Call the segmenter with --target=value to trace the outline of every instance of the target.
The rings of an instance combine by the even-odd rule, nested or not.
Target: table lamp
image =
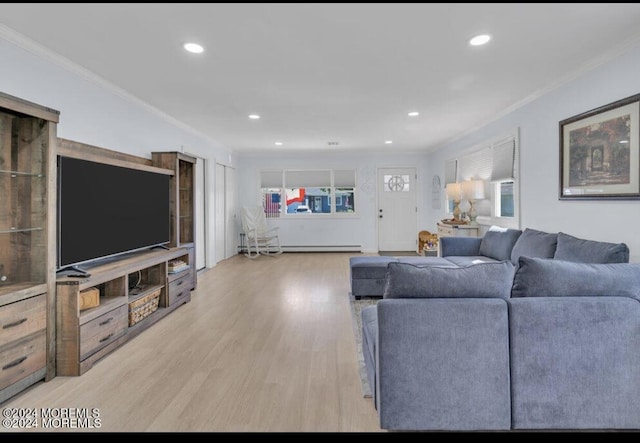
[[[469,213],[468,213],[470,221],[472,225],[476,225],[477,211],[475,207],[475,201],[485,198],[484,189],[484,182],[481,180],[469,180],[464,182],[463,186],[463,190],[464,196],[468,201],[470,205]]]

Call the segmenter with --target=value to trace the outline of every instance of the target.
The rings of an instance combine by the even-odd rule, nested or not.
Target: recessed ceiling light
[[[274,143],[276,146],[282,146],[283,144],[283,142],[280,142],[278,141]]]
[[[198,54],[203,52],[204,48],[200,45],[195,43],[185,43],[183,47],[189,52]]]
[[[392,140],[387,140],[383,143],[388,144],[392,144],[393,143]]]
[[[255,120],[260,119],[260,115],[254,114],[250,114],[248,117]]]
[[[415,111],[411,111],[413,112],[409,112],[408,115],[408,116],[415,117],[413,116],[418,116],[419,114],[419,112]]]
[[[473,46],[478,46],[483,45],[487,43],[491,40],[491,36],[490,36],[486,34],[482,34],[474,37],[469,40],[469,44]]]

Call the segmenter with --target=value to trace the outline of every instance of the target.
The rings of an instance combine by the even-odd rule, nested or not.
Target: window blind
[[[285,171],[285,188],[320,187],[331,187],[331,174],[329,170],[291,170],[289,171]]]
[[[345,187],[350,188],[355,187],[356,179],[356,175],[355,170],[335,170],[334,173],[334,187]]]
[[[453,159],[455,160],[450,160],[445,162],[445,176],[444,185],[446,188],[446,184],[455,183],[457,179],[457,160]]]
[[[261,171],[261,188],[282,188],[282,171]]]
[[[492,156],[491,181],[497,182],[495,181],[513,180],[515,177],[515,138],[511,137],[495,144],[492,147]]]
[[[486,146],[468,154],[463,156],[459,160],[459,171],[458,175],[461,181],[472,179],[478,179],[487,180],[490,178],[492,170],[492,151],[490,146]]]

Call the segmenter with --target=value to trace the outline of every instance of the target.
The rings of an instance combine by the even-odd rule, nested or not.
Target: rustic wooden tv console
[[[176,273],[169,272],[169,261],[180,260],[188,264],[194,260],[193,249],[180,247],[167,250],[155,250],[130,254],[121,258],[85,269],[90,273],[90,277],[82,278],[61,277],[56,280],[57,310],[57,354],[56,363],[57,375],[64,376],[80,375],[88,370],[100,359],[143,331],[181,305],[190,301],[195,278],[191,267]],[[136,300],[159,291],[158,308],[137,323],[130,325],[129,305]],[[90,288],[98,288],[100,292],[100,305],[81,311],[79,302],[80,292]]]

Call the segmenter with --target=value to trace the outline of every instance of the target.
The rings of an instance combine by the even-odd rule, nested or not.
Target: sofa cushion
[[[511,297],[548,297],[571,296],[625,296],[640,299],[640,263],[582,263],[553,259],[534,258],[521,256],[519,260],[519,265],[514,277]]]
[[[493,263],[501,261],[485,256],[477,256],[447,256],[446,259],[455,266],[460,267],[464,267],[484,263]]]
[[[515,243],[511,253],[511,260],[516,266],[518,263],[518,258],[521,256],[545,258],[553,258],[556,251],[557,240],[558,234],[554,233],[549,233],[533,229],[526,228],[519,237]]]
[[[411,256],[404,257],[398,257],[397,262],[403,263],[407,263],[422,267],[429,266],[446,267],[453,268],[458,267],[446,258],[428,256],[430,257],[420,256],[413,257]]]
[[[521,230],[502,228],[492,226],[483,236],[480,244],[479,255],[482,255],[499,260],[510,260],[513,247],[522,232]]]
[[[510,295],[515,267],[509,260],[495,263],[485,263],[459,268],[421,267],[406,263],[389,263],[387,273],[383,298],[500,298],[507,299]]]
[[[558,232],[557,244],[554,259],[585,263],[629,263],[629,251],[628,246],[624,243],[611,243],[582,239],[560,232]]]

